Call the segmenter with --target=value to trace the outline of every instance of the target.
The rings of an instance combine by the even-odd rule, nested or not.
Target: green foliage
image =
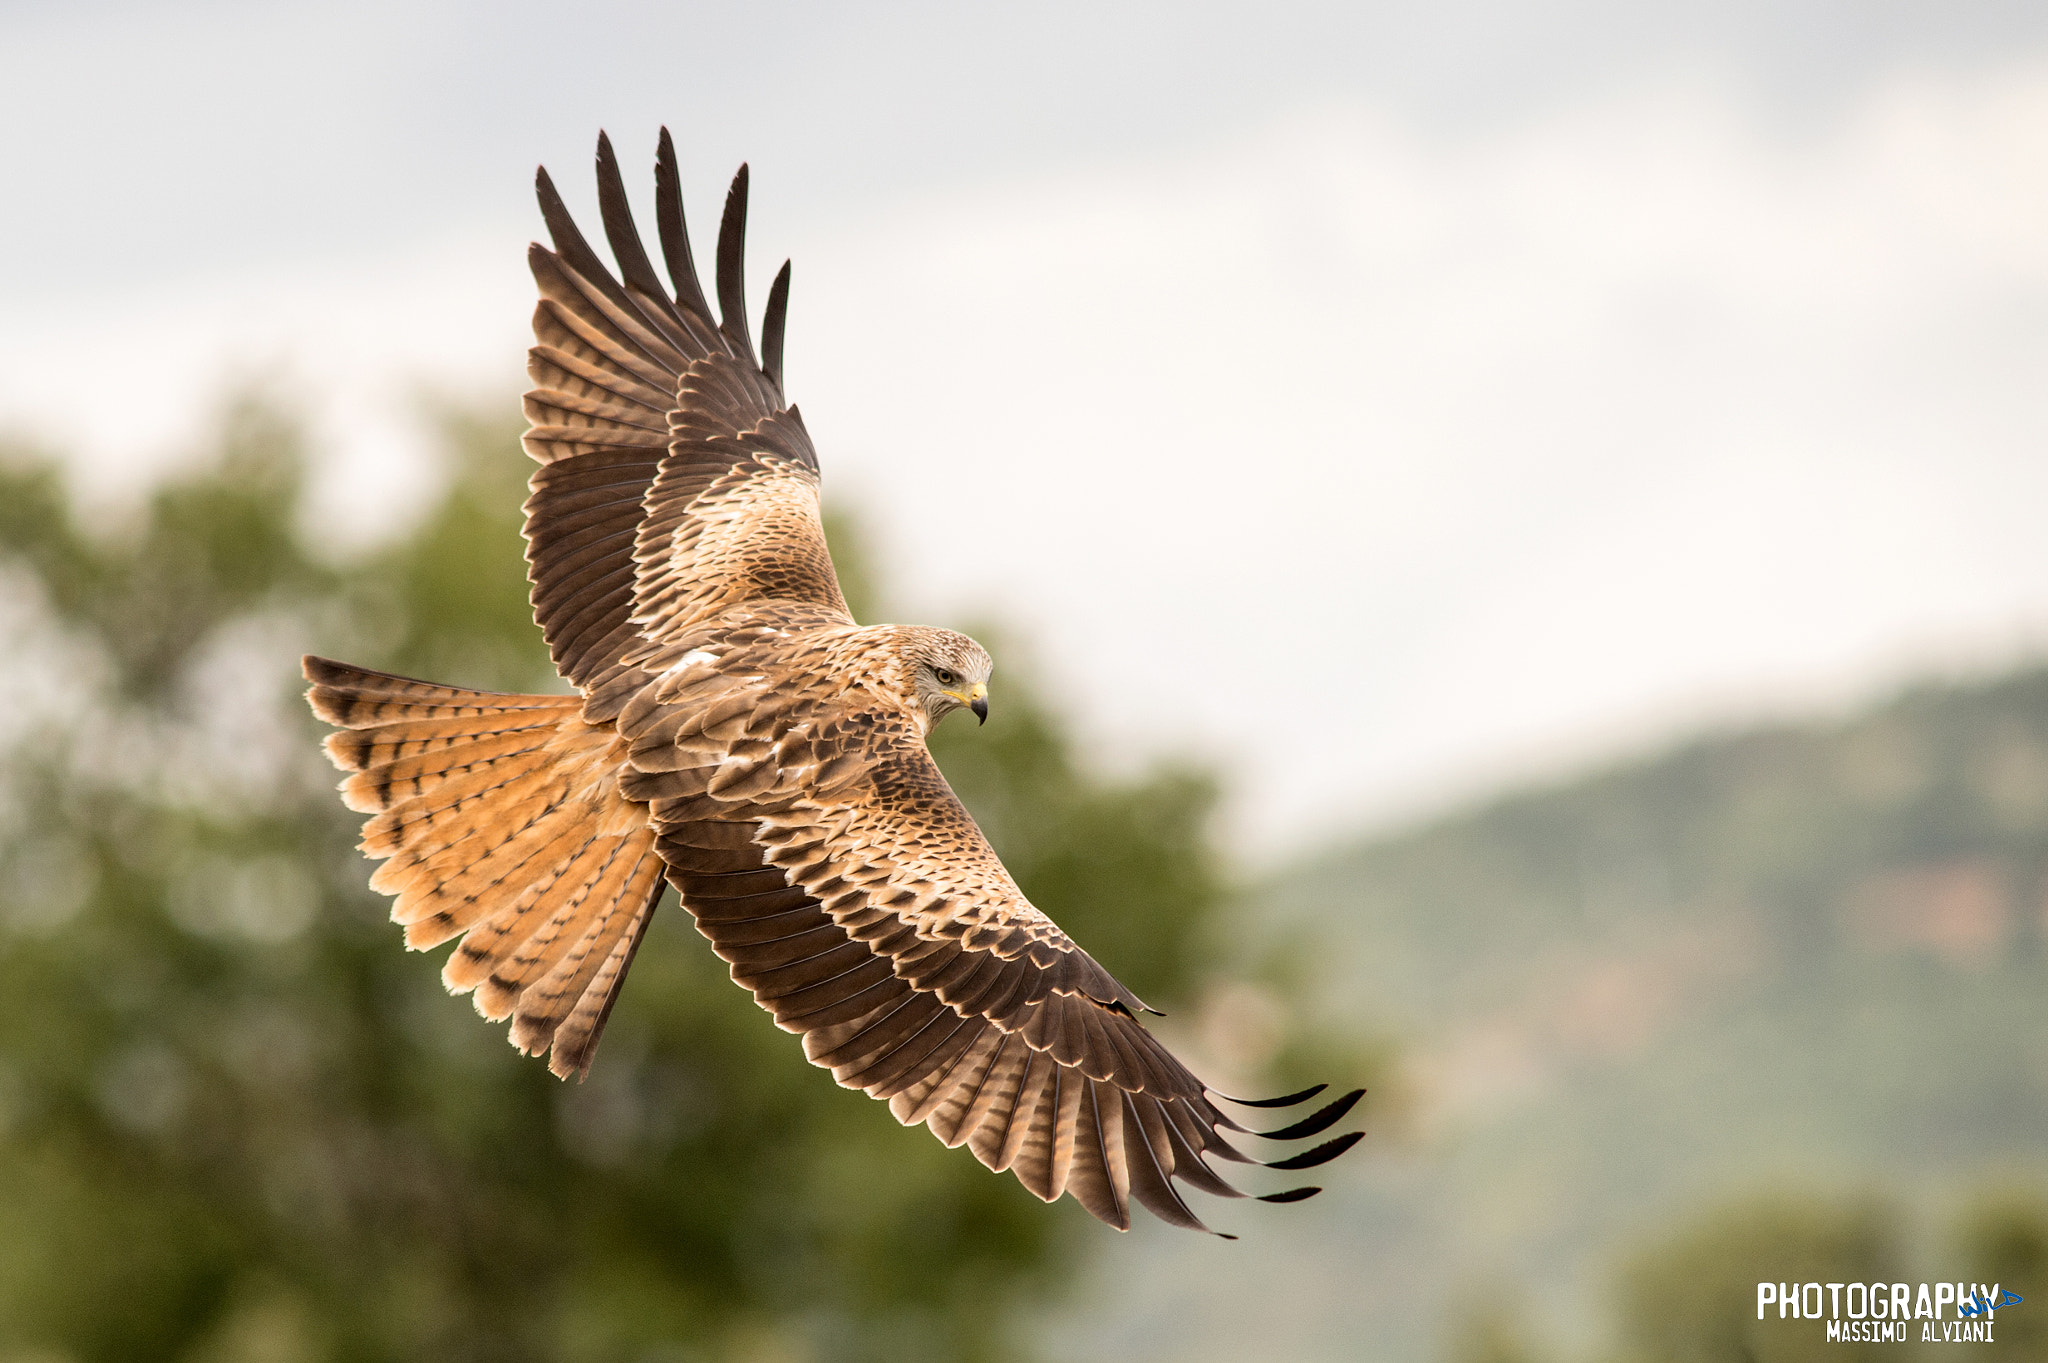
[[[1014,1354],[1009,1312],[1058,1291],[1102,1232],[1070,1203],[1053,1208],[830,1080],[743,995],[671,900],[651,930],[587,1084],[561,1085],[439,986],[437,960],[406,955],[368,876],[299,692],[295,656],[304,649],[457,684],[543,690],[553,676],[527,610],[517,525],[525,465],[509,426],[453,419],[450,491],[414,533],[363,561],[335,568],[299,528],[299,439],[277,412],[251,401],[230,413],[218,461],[159,491],[119,537],[97,538],[78,523],[47,462],[0,462],[0,616],[9,704],[0,732],[0,1188],[0,1352],[77,1360],[999,1359]],[[1162,1007],[1188,997],[1220,906],[1218,867],[1203,838],[1213,787],[1187,770],[1106,783],[1075,760],[1060,724],[1010,670],[987,729],[949,726],[941,757],[1035,899]]]
[[[1544,1357],[1531,1342],[1531,1331],[1528,1325],[1529,1303],[1517,1293],[1501,1291],[1496,1284],[1460,1295],[1456,1309],[1457,1320],[1447,1329],[1448,1345],[1443,1356],[1451,1363],[1538,1363]]]

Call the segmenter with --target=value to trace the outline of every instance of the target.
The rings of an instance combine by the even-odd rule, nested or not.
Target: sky
[[[1047,4],[1011,9],[932,4],[137,4],[0,2],[0,249],[0,429],[65,454],[83,496],[111,507],[178,464],[236,383],[266,382],[310,412],[320,457],[316,505],[340,552],[395,531],[430,484],[423,394],[510,405],[524,378],[534,165],[547,163],[576,211],[594,217],[588,157],[609,128],[647,221],[656,128],[675,131],[700,234],[738,162],[752,163],[750,297],[795,258],[786,377],[822,453],[828,497],[860,512],[899,601],[929,623],[1010,622],[1009,660],[1051,683],[1107,763],[1190,753],[1225,771],[1239,843],[1266,857],[1706,726],[1843,705],[1928,673],[1984,672],[2040,655],[2048,611],[2048,9],[2031,3]]]

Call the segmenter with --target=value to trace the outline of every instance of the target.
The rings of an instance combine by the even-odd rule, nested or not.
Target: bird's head
[[[994,665],[983,646],[963,634],[941,629],[916,629],[904,643],[904,655],[917,703],[927,717],[927,731],[955,709],[970,708],[980,722],[986,722],[988,683]]]

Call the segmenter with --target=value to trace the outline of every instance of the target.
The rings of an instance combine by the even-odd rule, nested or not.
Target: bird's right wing
[[[1146,1006],[1025,898],[933,762],[921,736],[902,713],[789,653],[788,636],[764,622],[701,640],[701,653],[630,700],[617,721],[629,745],[621,792],[650,804],[656,846],[684,903],[742,985],[842,1084],[887,1100],[904,1124],[924,1123],[948,1145],[967,1144],[989,1168],[1008,1171],[1048,1202],[1069,1192],[1099,1219],[1124,1229],[1133,1198],[1172,1224],[1205,1230],[1174,1184],[1241,1197],[1208,1166],[1207,1156],[1247,1161],[1222,1132],[1245,1130],[1136,1017]],[[1318,1135],[1343,1117],[1360,1095],[1351,1093],[1270,1136],[1290,1140]],[[1352,1133],[1272,1165],[1297,1170],[1334,1158],[1358,1139]],[[1285,1202],[1314,1193],[1309,1187],[1266,1197]]]
[[[601,136],[597,160],[600,212],[619,274],[615,277],[582,237],[544,169],[538,174],[538,196],[555,249],[533,245],[528,256],[541,296],[534,318],[525,448],[541,466],[532,477],[525,522],[534,610],[560,674],[586,694],[586,719],[608,720],[688,627],[733,606],[769,598],[847,614],[819,518],[817,458],[797,411],[782,400],[781,359],[789,273],[786,263],[771,288],[758,360],[748,331],[742,277],[747,181],[744,165],[733,182],[719,232],[716,278],[722,320],[714,320],[691,258],[672,139],[664,128],[656,161],[657,222],[673,292],[657,277],[633,222],[612,145]]]

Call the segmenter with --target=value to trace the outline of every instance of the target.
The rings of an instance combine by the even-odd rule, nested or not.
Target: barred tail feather
[[[554,1033],[551,1066],[558,1075],[586,1073],[622,982],[643,937],[660,890],[660,869],[658,864],[647,867],[654,884],[581,993],[574,996],[573,1008]]]
[[[485,1017],[512,1019],[510,1041],[531,1055],[552,1049],[550,1068],[563,1077],[585,1073],[664,882],[644,806],[623,798],[616,780],[625,752],[611,725],[584,722],[580,697],[499,694],[442,686],[310,657],[303,662],[314,713],[343,729],[328,739],[328,754],[349,775],[341,784],[348,807],[368,815],[361,850],[385,861],[372,878],[372,888],[394,895],[393,920],[406,925],[407,946],[422,950],[462,936],[442,973],[451,992],[469,992]]]

